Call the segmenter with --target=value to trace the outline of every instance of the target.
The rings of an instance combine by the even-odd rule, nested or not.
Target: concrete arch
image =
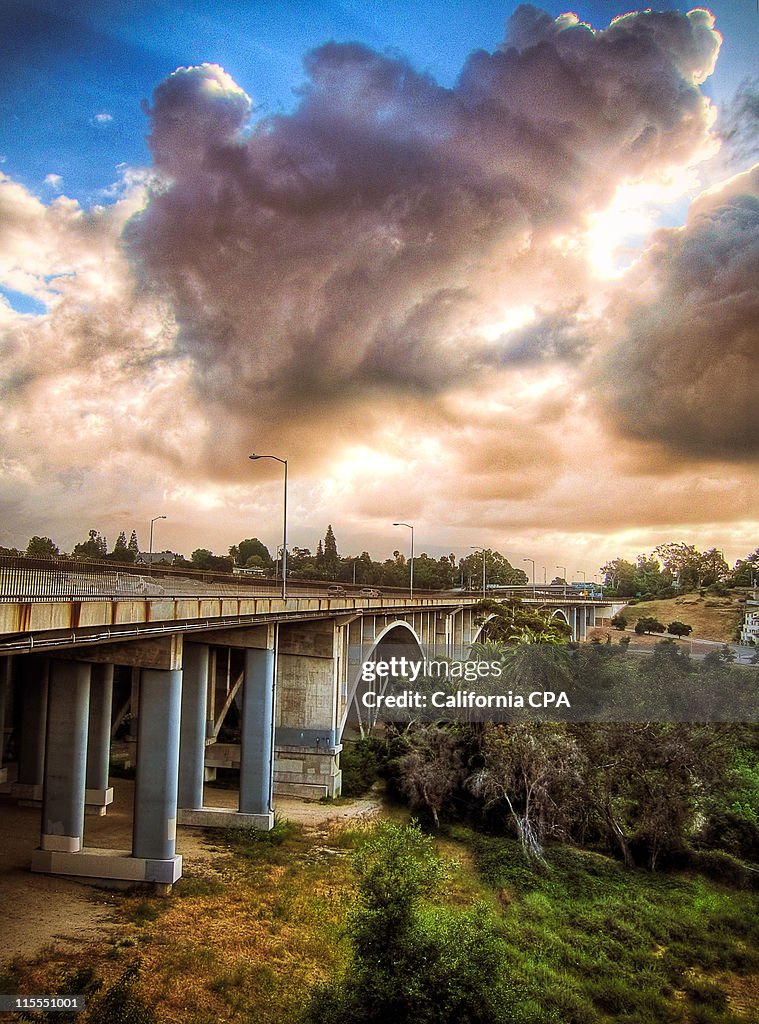
[[[481,640],[483,634],[489,621],[495,618],[495,614],[493,613],[487,616],[479,626],[470,643],[470,650],[473,645]]]
[[[386,642],[389,634],[397,631],[398,636],[393,638],[393,642],[404,644],[415,644],[419,653],[420,657],[423,656],[421,641],[413,627],[407,622],[403,620],[397,620],[385,626],[375,637],[367,656],[370,657],[381,643]]]
[[[557,609],[552,613],[551,618],[558,617],[562,617],[568,626],[570,625],[569,621],[565,612],[563,609]]]
[[[425,657],[420,638],[410,624],[403,620],[396,620],[386,625],[372,640],[368,650],[362,649],[360,663],[350,667],[354,677],[348,679],[348,694],[345,713],[339,729],[338,742],[341,742],[343,731],[349,722],[356,724],[363,735],[366,728],[373,725],[371,718],[361,711],[360,702],[361,694],[372,688],[372,684],[365,682],[361,674],[362,666],[366,661],[381,660],[381,647],[399,646],[408,649],[409,656],[421,659]]]

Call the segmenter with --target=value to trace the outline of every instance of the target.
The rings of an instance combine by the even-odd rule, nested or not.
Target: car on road
[[[363,587],[359,592],[359,597],[368,597],[375,598],[381,596],[381,591],[375,588],[367,587]]]
[[[328,597],[344,596],[346,592],[345,588],[339,585],[334,584],[329,586],[327,591]]]

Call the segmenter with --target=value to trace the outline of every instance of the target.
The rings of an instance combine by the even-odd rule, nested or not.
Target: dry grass
[[[23,991],[54,992],[65,972],[92,965],[106,986],[117,980],[128,964],[138,958],[141,964],[139,991],[156,1010],[161,1024],[216,1024],[219,1020],[273,1024],[296,1019],[313,984],[336,974],[348,952],[341,936],[354,885],[350,856],[341,846],[351,847],[354,843],[339,825],[319,830],[289,826],[288,837],[280,844],[214,835],[215,859],[179,881],[169,898],[153,897],[141,892],[120,896],[117,921],[109,939],[70,950],[47,947],[37,959],[11,965],[8,975],[23,982]]]
[[[640,617],[653,616],[666,626],[676,619],[694,627],[691,637],[726,642],[734,640],[736,630],[743,620],[745,605],[739,604],[733,597],[701,597],[696,594],[687,594],[674,599],[642,602],[626,607],[623,612],[628,621],[628,626],[633,627]]]
[[[690,1021],[694,1024],[750,1024],[758,1007],[756,942],[747,925],[753,895],[725,890],[705,881],[630,873],[601,855],[559,847],[551,852],[552,870],[535,872],[525,865],[514,843],[455,828],[436,840],[440,854],[458,865],[441,895],[450,908],[463,909],[484,898],[500,918],[512,952],[516,991],[539,1010],[523,1019],[530,1023],[613,1020],[598,1012],[599,1000],[630,999],[637,990],[639,968],[646,968],[653,1010],[636,1018],[642,1024]],[[291,826],[281,830],[278,840],[228,833],[211,836],[213,855],[180,881],[168,899],[137,892],[119,897],[116,923],[100,941],[75,951],[50,946],[36,960],[15,966],[25,992],[54,992],[64,974],[91,965],[108,986],[136,959],[142,963],[139,991],[155,1009],[160,1024],[296,1024],[313,984],[335,978],[347,966],[349,951],[343,928],[356,896],[350,853],[372,827],[366,822],[339,822],[319,827]],[[680,1016],[661,982],[675,961],[703,988],[702,999],[714,991],[733,1011],[722,1015]],[[629,976],[623,991],[600,990],[609,980],[599,966],[613,962]],[[580,1017],[559,1008],[569,983]],[[683,1007],[696,1010],[691,996],[682,995]],[[621,938],[609,933],[610,925],[627,930]],[[396,808],[390,815],[407,820],[407,815]]]

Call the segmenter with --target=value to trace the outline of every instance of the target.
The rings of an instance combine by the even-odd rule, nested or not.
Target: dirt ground
[[[98,934],[108,936],[116,897],[112,891],[90,883],[31,873],[29,866],[32,850],[39,845],[41,809],[33,807],[21,807],[6,794],[0,793],[0,967],[18,957],[35,957],[52,943],[62,946],[92,941]],[[85,824],[85,846],[104,849],[129,850],[131,846],[133,782],[114,778],[114,802],[105,816],[87,816]],[[371,818],[380,812],[379,799],[366,798],[334,805],[275,798],[275,811],[284,818],[321,830],[334,821]],[[179,826],[177,840],[177,853],[182,854],[184,871],[214,857],[201,829]],[[231,790],[206,788],[206,803],[212,806],[236,808],[237,793]]]

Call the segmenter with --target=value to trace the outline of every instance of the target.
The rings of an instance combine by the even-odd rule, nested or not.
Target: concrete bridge
[[[342,736],[356,699],[361,661],[384,644],[412,644],[448,657],[464,657],[482,629],[474,594],[389,592],[370,597],[355,591],[328,597],[325,584],[291,584],[285,601],[265,586],[227,580],[139,574],[108,569],[46,567],[0,566],[0,739],[10,733],[13,762],[0,773],[16,799],[40,803],[42,840],[32,855],[32,870],[75,876],[170,885],[181,875],[181,856],[176,853],[176,825],[271,828],[273,793],[315,798],[340,794]],[[84,845],[85,812],[105,814],[112,799],[109,777],[111,738],[128,718],[128,745],[136,771],[132,850],[110,852]],[[606,602],[562,592],[560,587],[528,591],[520,598],[566,620],[579,641],[598,620],[608,621],[615,609]],[[236,812],[205,805],[204,784],[220,766],[239,768],[239,803]],[[222,743],[224,725],[234,716],[240,742]]]

